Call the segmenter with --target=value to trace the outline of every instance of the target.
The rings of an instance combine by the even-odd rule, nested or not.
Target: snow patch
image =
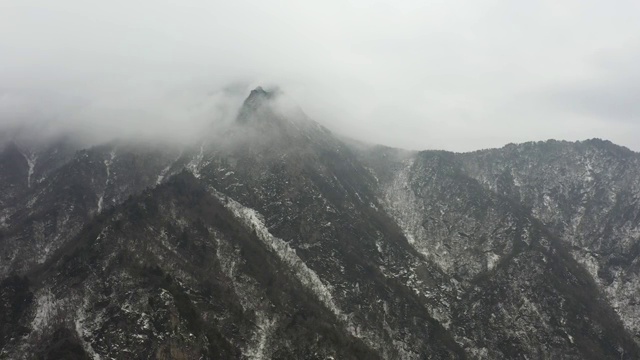
[[[487,269],[490,270],[494,269],[499,261],[500,260],[500,256],[492,252],[491,252],[487,254]]]
[[[576,260],[584,266],[594,279],[598,279],[599,264],[597,260],[594,256],[587,253],[577,252],[579,251],[573,251],[572,254]]]
[[[112,164],[114,159],[115,159],[116,153],[115,149],[110,152],[110,156],[109,159],[105,159],[104,162],[106,168],[107,178],[107,182],[111,174],[110,172],[110,168]]]
[[[258,313],[257,326],[257,330],[254,335],[254,339],[255,345],[246,350],[245,354],[249,359],[260,360],[271,358],[269,356],[265,356],[265,352],[267,343],[275,327],[276,321],[275,319],[270,319],[263,313]]]
[[[161,171],[157,178],[156,185],[162,184],[161,183],[170,169],[172,165],[173,164],[169,164],[162,170]]]
[[[34,175],[35,164],[36,166],[37,157],[34,153],[27,158],[28,166],[29,166],[28,173],[27,183],[29,188],[31,187],[31,180],[33,173]]]
[[[89,342],[84,339],[92,335],[91,331],[86,327],[84,325],[87,318],[86,313],[84,309],[85,305],[83,303],[83,306],[79,306],[76,313],[76,318],[74,322],[75,326],[75,330],[84,349],[90,357],[94,360],[100,360],[101,358],[95,351]]]
[[[97,205],[98,207],[98,213],[102,212],[103,206],[104,195],[100,195],[98,201]]]
[[[98,209],[98,213],[102,212],[103,208],[104,196],[106,192],[106,190],[111,181],[111,166],[115,158],[116,154],[116,153],[115,149],[110,152],[110,154],[109,158],[104,160],[103,163],[104,163],[107,177],[106,178],[104,188],[102,192],[99,196],[97,205]]]
[[[193,173],[194,177],[199,178],[200,178],[201,174],[200,173],[200,166],[202,162],[204,155],[204,144],[205,143],[201,144],[199,154],[190,161],[187,165],[187,169],[191,172]]]
[[[47,326],[50,320],[54,317],[58,310],[59,306],[57,299],[53,295],[49,289],[43,291],[37,295],[36,304],[36,313],[32,321],[31,326],[34,331],[38,332],[42,332]]]
[[[156,183],[156,185],[159,185],[163,181],[167,174],[175,163],[179,160],[182,155],[182,151],[181,151],[174,161],[173,161],[169,164],[162,170],[158,176]]]
[[[35,166],[37,161],[37,155],[33,153],[30,153],[20,152],[27,162],[28,166],[27,180],[27,184],[30,189],[31,185],[31,180],[34,173]]]

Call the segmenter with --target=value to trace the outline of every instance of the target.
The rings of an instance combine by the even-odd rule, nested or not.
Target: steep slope
[[[3,208],[7,207],[12,201],[26,191],[28,184],[28,178],[29,166],[27,161],[22,153],[16,144],[12,142],[5,147],[0,154],[0,184],[3,184],[0,192]],[[5,220],[6,215],[3,214],[3,223]]]
[[[133,198],[101,215],[41,268],[28,274],[32,284],[30,294],[24,295],[24,285],[13,285],[21,279],[3,283],[2,292],[12,291],[14,302],[26,305],[28,309],[3,310],[0,314],[24,325],[13,330],[15,335],[23,334],[27,337],[11,336],[3,351],[8,358],[32,358],[28,354],[50,355],[61,341],[68,342],[65,351],[80,350],[84,357],[127,359],[132,356],[144,358],[312,358],[377,358],[374,354],[344,330],[335,315],[321,303],[269,247],[216,198],[210,194],[189,174],[183,173],[172,178],[164,185]]]
[[[387,358],[415,358],[426,355],[436,358],[463,357],[464,353],[435,318],[455,291],[448,277],[412,249],[393,221],[381,208],[373,191],[375,180],[359,163],[348,147],[334,137],[330,132],[308,118],[298,109],[284,108],[272,97],[257,91],[251,94],[241,112],[239,127],[227,136],[225,143],[214,143],[204,149],[205,162],[195,171],[201,180],[217,191],[264,215],[264,224],[270,233],[284,241],[328,289],[338,315],[349,330]]]
[[[462,350],[429,312],[442,312],[443,298],[454,296],[450,280],[410,248],[389,217],[377,207],[369,186],[373,181],[350,154],[346,147],[325,129],[310,120],[299,110],[262,91],[255,91],[248,99],[235,127],[224,137],[217,137],[174,153],[112,145],[79,151],[70,161],[41,182],[34,195],[28,193],[22,200],[32,202],[30,206],[20,206],[3,236],[2,249],[8,261],[3,269],[5,273],[17,270],[23,273],[37,264],[45,264],[58,249],[64,249],[79,231],[109,206],[116,205],[129,195],[161,182],[184,167],[210,186],[216,196],[235,198],[229,202],[236,205],[237,216],[262,229],[261,233],[294,272],[309,275],[300,279],[339,320],[340,326],[387,358],[413,358],[426,354],[435,357],[464,357]],[[233,182],[229,188],[218,182],[234,180],[234,169],[246,184],[240,188]],[[438,288],[430,289],[431,284],[439,284]],[[354,212],[347,219],[342,214]],[[316,216],[326,213],[326,220]],[[260,213],[269,215],[262,220]],[[420,269],[417,277],[413,269]]]
[[[80,150],[63,141],[35,148],[9,141],[0,157],[0,257],[0,357],[15,358],[317,358],[418,359],[509,358],[639,359],[638,346],[626,330],[636,331],[636,252],[638,248],[638,155],[604,142],[527,144],[465,154],[436,151],[414,152],[351,143],[338,137],[309,118],[283,94],[258,88],[247,97],[234,124],[201,137],[199,141],[184,147],[117,142]]]
[[[121,203],[129,196],[156,184],[161,172],[179,155],[177,150],[155,147],[113,143],[109,145],[95,147],[85,150],[78,150],[71,155],[68,151],[59,150],[62,145],[36,152],[38,158],[46,159],[46,162],[36,163],[33,172],[34,179],[31,186],[27,186],[28,166],[26,160],[15,159],[18,169],[6,169],[8,173],[19,179],[15,184],[11,181],[2,182],[7,186],[15,186],[15,194],[2,210],[3,220],[0,224],[0,255],[3,260],[0,264],[0,275],[6,275],[13,271],[25,271],[34,265],[43,263],[57,249],[62,246],[76,234],[93,217],[108,207]]]
[[[640,307],[638,289],[640,282],[640,266],[637,259],[640,254],[640,155],[605,141],[593,140],[575,143],[553,141],[507,146],[501,149],[476,152],[461,156],[466,172],[480,181],[483,186],[524,204],[550,229],[555,233],[570,247],[572,255],[589,271],[629,329],[640,339]]]
[[[2,151],[0,155],[0,186],[4,187],[0,190],[0,201],[2,212],[2,217],[6,221],[21,198],[28,195],[30,189],[34,188],[52,172],[56,170],[72,158],[75,151],[79,149],[79,145],[68,138],[62,137],[57,137],[53,139],[41,142],[11,139],[0,141],[0,147]]]
[[[414,248],[459,282],[459,296],[450,306],[452,321],[450,330],[474,358],[556,357],[571,358],[635,358],[639,354],[637,346],[625,332],[622,324],[589,275],[571,256],[561,241],[543,226],[530,210],[517,201],[486,188],[467,174],[458,154],[434,151],[411,153],[381,147],[366,150],[362,157],[381,181],[380,194],[387,209],[395,218]]]

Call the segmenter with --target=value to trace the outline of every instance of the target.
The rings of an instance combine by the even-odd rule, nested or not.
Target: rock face
[[[638,300],[640,237],[640,155],[604,141],[531,143],[463,154],[434,151],[414,152],[359,144],[341,139],[307,117],[300,109],[281,100],[280,94],[256,88],[240,110],[237,123],[220,134],[203,136],[201,141],[185,147],[118,142],[87,148],[62,140],[36,145],[4,141],[0,164],[0,358],[23,359],[237,358],[256,359],[476,359],[517,358],[640,359],[640,308]]]

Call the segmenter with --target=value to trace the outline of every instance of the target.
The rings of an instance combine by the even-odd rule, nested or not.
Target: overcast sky
[[[340,1],[176,1],[0,0],[0,123],[9,124],[26,121],[54,123],[58,127],[81,127],[102,134],[134,132],[185,134],[225,112],[255,85],[276,85],[302,106],[306,113],[335,132],[367,141],[414,149],[472,150],[531,140],[604,138],[638,151],[640,147],[640,1],[552,0]]]

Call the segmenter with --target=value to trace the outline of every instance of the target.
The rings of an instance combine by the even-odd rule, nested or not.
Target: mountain
[[[44,143],[4,140],[0,163],[0,358],[21,359],[239,358],[256,359],[496,359],[507,358],[640,359],[640,316],[637,256],[640,250],[640,155],[605,141],[527,143],[463,154],[440,151],[417,152],[361,144],[335,135],[311,119],[279,92],[257,88],[245,99],[235,123],[186,146],[118,141],[89,148],[64,137]]]

